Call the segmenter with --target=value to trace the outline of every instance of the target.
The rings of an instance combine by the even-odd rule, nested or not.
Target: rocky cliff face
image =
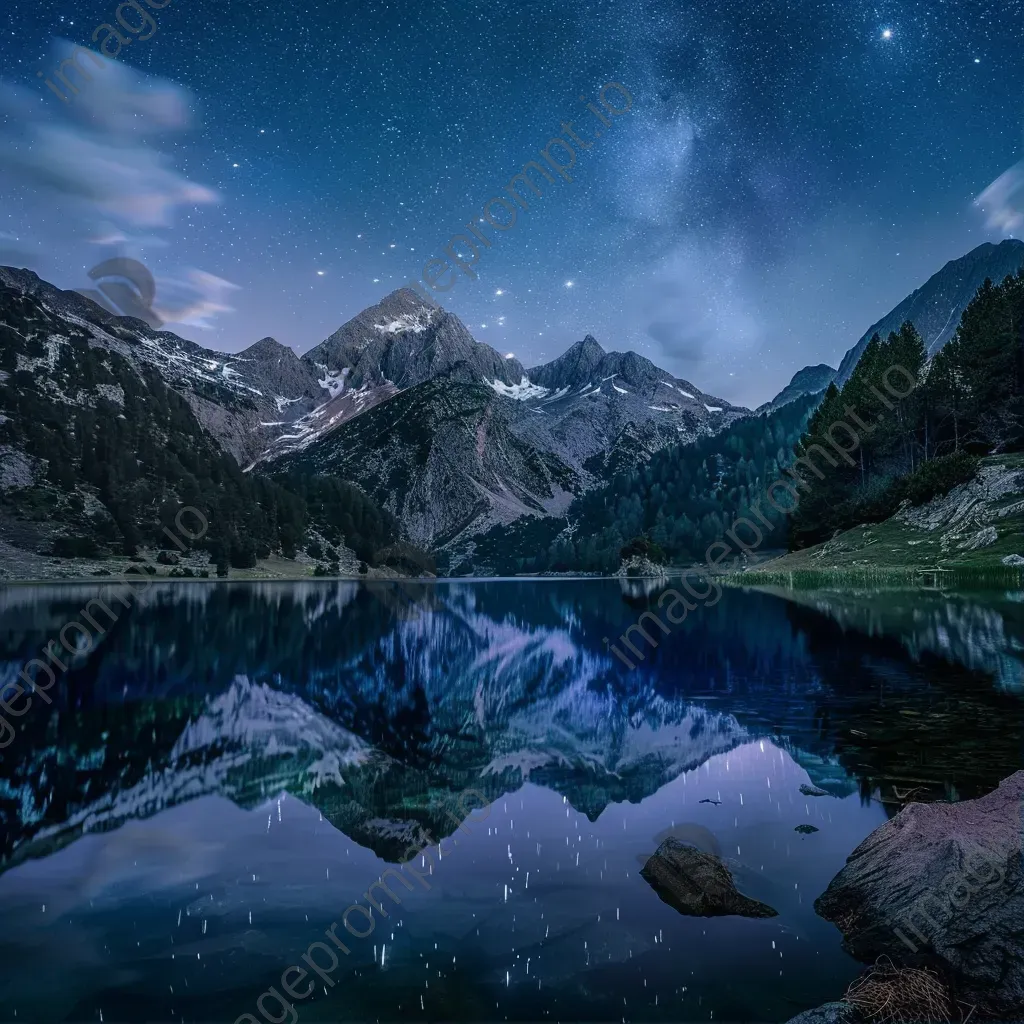
[[[934,354],[954,335],[964,310],[986,278],[998,283],[1008,275],[1017,273],[1024,265],[1024,242],[1012,238],[997,244],[985,243],[961,258],[948,263],[886,316],[871,327],[860,340],[843,358],[838,373],[837,384],[842,384],[848,379],[871,337],[878,332],[884,339],[908,320],[912,322],[922,336],[929,354]]]
[[[264,450],[271,439],[292,420],[309,411],[328,397],[309,365],[269,338],[236,355],[214,352],[166,331],[155,331],[141,319],[115,316],[77,293],[58,289],[29,272],[0,267],[0,303],[8,313],[11,336],[24,335],[26,318],[40,323],[39,339],[48,355],[18,368],[31,373],[37,385],[55,404],[77,409],[85,400],[63,388],[56,377],[67,338],[81,336],[91,348],[112,352],[123,358],[141,381],[150,370],[187,400],[201,425],[241,464],[247,464]]]
[[[812,395],[823,391],[836,379],[837,371],[826,364],[805,367],[796,373],[788,385],[770,402],[766,403],[755,410],[758,415],[772,412],[806,395]]]
[[[358,388],[390,381],[398,389],[408,388],[459,367],[467,378],[475,381],[496,380],[507,385],[518,384],[525,372],[517,360],[505,359],[489,346],[475,341],[459,318],[408,289],[399,289],[346,323],[322,343],[305,354],[304,359],[337,379],[344,375],[347,386]]]
[[[524,439],[515,428],[515,406],[484,385],[441,376],[411,388],[344,424],[299,455],[282,461],[291,469],[334,474],[358,483],[368,494],[400,519],[411,541],[429,549],[456,542],[462,534],[475,532],[528,515],[558,515],[582,486],[581,477],[561,459]]]
[[[1021,810],[1024,799],[1024,772],[1018,772],[987,796],[957,804],[912,804],[870,835],[849,857],[846,865],[815,903],[816,911],[843,931],[845,949],[866,964],[886,955],[897,965],[940,967],[958,999],[979,1009],[979,1016],[1019,1019],[1024,1007],[1024,879],[1022,875]]]
[[[572,496],[618,469],[641,462],[662,447],[713,432],[744,412],[706,394],[632,353],[607,353],[589,336],[563,356],[528,373],[521,364],[474,340],[458,317],[402,288],[351,320],[302,358],[270,337],[235,355],[211,351],[132,317],[117,317],[78,293],[60,291],[29,272],[0,267],[0,297],[11,333],[11,371],[30,373],[39,394],[72,413],[95,401],[68,381],[89,376],[74,360],[65,339],[80,338],[89,349],[114,353],[140,382],[152,373],[187,402],[202,430],[244,467],[285,472],[296,469],[337,475],[357,482],[400,516],[410,537],[420,543],[442,546],[519,517],[561,515]],[[6,445],[0,463],[6,488],[29,487],[47,469],[15,445]],[[20,339],[32,335],[40,348],[36,357],[20,352]]]

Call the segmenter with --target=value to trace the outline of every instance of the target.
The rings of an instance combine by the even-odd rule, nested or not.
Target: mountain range
[[[204,460],[204,480],[234,479],[230,466],[210,470],[223,457],[255,478],[334,477],[357,485],[384,515],[396,518],[404,538],[423,548],[463,555],[472,552],[474,538],[525,517],[562,517],[577,497],[672,446],[715,435],[742,417],[772,412],[848,377],[871,336],[914,321],[932,354],[950,338],[966,305],[985,278],[997,280],[1024,265],[1024,242],[983,245],[946,266],[867,332],[835,369],[824,365],[804,367],[777,397],[753,413],[704,392],[633,352],[608,352],[589,334],[551,362],[530,368],[476,340],[458,317],[408,289],[400,289],[363,311],[302,357],[268,336],[236,355],[212,351],[132,317],[117,317],[78,293],[60,290],[26,270],[0,269],[0,543],[53,555],[62,536],[101,533],[100,550],[126,542],[126,507],[151,514],[166,500],[187,500],[179,484],[193,452]],[[124,476],[146,476],[116,510],[117,488],[89,463],[101,436]],[[135,472],[119,449],[145,435],[176,454],[173,467],[156,451],[149,469]]]

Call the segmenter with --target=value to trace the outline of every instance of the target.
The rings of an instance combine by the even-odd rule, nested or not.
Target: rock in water
[[[717,857],[680,842],[674,838],[667,838],[641,869],[641,875],[654,889],[662,900],[684,914],[692,916],[716,916],[735,915],[759,918],[777,916],[777,912],[769,906],[739,893],[727,868]]]
[[[799,788],[799,792],[804,795],[817,797],[830,795],[827,791],[814,786],[806,784],[802,784]]]
[[[960,1000],[977,1006],[982,1014],[1020,1019],[1024,1011],[1024,882],[1022,878],[1022,801],[1024,797],[1024,770],[1003,781],[996,791],[978,799],[954,804],[911,804],[863,840],[814,906],[818,914],[840,927],[845,949],[866,964],[883,955],[909,966],[933,966],[950,979]]]

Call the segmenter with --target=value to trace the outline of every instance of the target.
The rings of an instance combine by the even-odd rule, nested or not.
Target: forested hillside
[[[954,336],[929,364],[920,335],[909,322],[885,341],[875,334],[852,375],[842,389],[830,386],[798,449],[801,456],[829,443],[827,433],[833,423],[850,419],[847,408],[871,410],[869,429],[859,430],[859,445],[851,461],[839,460],[837,466],[825,465],[820,479],[810,478],[811,485],[791,519],[791,546],[799,548],[828,539],[840,530],[889,518],[905,499],[918,504],[972,477],[978,456],[1020,449],[1024,437],[1024,348],[1024,271],[997,285],[987,280],[965,311]],[[903,400],[890,396],[877,416],[886,373],[898,392],[910,391]],[[912,388],[902,383],[904,371],[917,383]]]
[[[770,414],[738,420],[717,436],[660,451],[649,461],[574,501],[563,523],[528,521],[486,536],[478,546],[475,561],[501,572],[564,571],[615,571],[623,553],[647,553],[657,560],[684,566],[702,562],[710,543],[723,537],[738,517],[748,517],[753,502],[775,527],[770,532],[773,546],[806,547],[858,524],[886,520],[905,500],[917,505],[971,478],[981,455],[1021,449],[1024,438],[1024,271],[998,285],[986,280],[964,312],[954,336],[929,363],[921,335],[909,321],[885,340],[875,334],[843,388],[831,384],[823,395],[806,396]],[[799,503],[790,516],[763,500],[769,486],[781,477],[798,489]]]
[[[397,524],[358,489],[339,480],[297,476],[286,484],[255,474],[244,474],[236,462],[199,423],[190,405],[151,367],[136,368],[122,354],[93,345],[85,332],[59,327],[33,297],[6,294],[0,326],[0,522],[5,540],[28,550],[63,557],[101,557],[108,554],[134,554],[139,547],[169,547],[162,527],[174,528],[174,516],[183,505],[200,509],[210,529],[197,543],[220,566],[250,567],[274,550],[292,556],[312,525],[333,544],[343,541],[365,560],[397,537]]]
[[[805,396],[773,413],[737,420],[717,435],[659,451],[649,461],[615,477],[610,483],[575,500],[563,521],[529,521],[518,523],[510,530],[492,531],[478,544],[475,561],[501,572],[566,571],[613,571],[619,566],[621,549],[633,539],[645,537],[656,556],[679,566],[700,563],[709,544],[720,538],[736,517],[743,516],[792,460],[794,449],[820,396]],[[767,508],[764,514],[781,523],[786,517]],[[785,536],[785,523],[772,538]]]

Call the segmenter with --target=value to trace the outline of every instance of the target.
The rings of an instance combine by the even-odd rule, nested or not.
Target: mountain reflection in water
[[[50,708],[39,701],[14,725],[19,735],[0,755],[0,911],[6,924],[0,974],[5,1020],[230,1020],[255,1009],[255,1000],[426,830],[433,843],[455,831],[456,798],[469,787],[486,794],[491,810],[438,864],[431,890],[409,892],[336,972],[337,985],[295,1006],[302,1020],[433,1018],[468,1020],[781,1020],[837,996],[859,970],[811,905],[857,843],[908,800],[955,799],[985,792],[1020,767],[1022,608],[1012,595],[780,595],[727,590],[719,604],[692,614],[632,673],[607,652],[602,638],[618,636],[659,593],[608,581],[552,580],[394,585],[339,583],[157,585],[58,681]],[[779,910],[773,919],[684,917],[663,902],[638,873],[665,835],[712,837],[742,892]],[[71,587],[10,588],[0,595],[0,657],[10,680],[95,593]],[[25,963],[49,964],[59,982],[43,986]],[[803,796],[800,785],[817,785],[828,796]]]

